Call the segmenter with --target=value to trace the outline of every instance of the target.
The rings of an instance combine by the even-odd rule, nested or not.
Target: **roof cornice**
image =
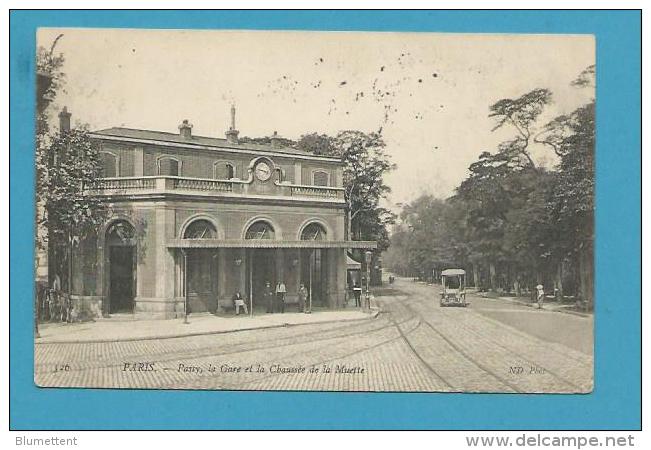
[[[326,156],[308,155],[302,155],[293,153],[278,151],[272,151],[236,148],[221,146],[216,146],[197,144],[188,144],[176,142],[152,139],[147,139],[119,136],[114,136],[90,132],[89,137],[97,139],[118,142],[124,142],[144,144],[179,148],[208,150],[212,151],[217,150],[224,152],[238,154],[275,156],[279,157],[299,159],[315,161],[326,161],[332,163],[344,164],[340,159]]]

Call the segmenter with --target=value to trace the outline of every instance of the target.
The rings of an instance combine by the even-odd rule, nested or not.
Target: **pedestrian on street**
[[[359,283],[356,282],[354,286],[353,291],[355,299],[355,306],[357,307],[361,307],[361,298],[362,290],[359,284]]]
[[[240,315],[240,308],[243,307],[245,314],[248,314],[248,308],[244,299],[239,291],[238,291],[233,295],[232,299],[236,310],[236,315]]]
[[[543,285],[540,284],[536,286],[537,293],[537,297],[538,309],[542,309],[544,298],[544,292]]]
[[[284,313],[285,300],[286,292],[286,288],[285,284],[281,281],[277,283],[276,290],[276,297],[281,314],[282,313]]]
[[[50,320],[61,315],[61,278],[57,272],[54,277],[51,289],[50,289],[48,297],[48,312]]]
[[[274,311],[274,297],[269,280],[265,282],[265,287],[263,293],[264,298],[267,306],[267,308],[266,312],[269,313],[273,313]]]
[[[299,312],[306,312],[306,301],[308,294],[307,290],[304,285],[305,284],[301,283],[298,292],[298,306]]]

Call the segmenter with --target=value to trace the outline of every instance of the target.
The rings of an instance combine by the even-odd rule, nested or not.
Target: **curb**
[[[261,326],[223,330],[207,331],[188,333],[181,333],[170,335],[161,335],[132,338],[102,339],[75,340],[39,341],[40,338],[36,338],[34,342],[37,345],[70,344],[103,343],[125,342],[144,341],[150,340],[173,339],[209,335],[214,335],[231,333],[266,329],[283,328],[317,324],[321,324],[364,321],[377,318],[380,312],[379,308],[371,311],[368,317],[352,319],[327,320],[323,321],[302,323],[293,324],[289,323]]]
[[[490,300],[496,299],[519,305],[526,306],[531,308],[535,308],[536,303],[530,303],[512,299],[503,297],[490,298],[488,297],[482,297],[482,298]],[[542,309],[546,311],[553,312],[568,314],[586,318],[588,318],[592,315],[575,311],[559,309],[551,309],[542,307]]]

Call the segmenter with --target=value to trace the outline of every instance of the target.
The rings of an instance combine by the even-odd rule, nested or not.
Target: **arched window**
[[[306,226],[303,230],[301,234],[301,240],[315,240],[319,241],[321,240],[325,240],[326,235],[326,231],[320,224],[316,223],[311,223]]]
[[[273,227],[269,223],[262,221],[257,221],[250,226],[247,230],[245,235],[245,239],[275,239],[275,232]]]
[[[119,220],[110,225],[106,232],[106,241],[107,245],[127,245],[131,244],[135,234],[133,227],[131,224],[124,220]]]
[[[231,179],[235,177],[235,169],[233,165],[229,163],[227,163],[226,165],[225,163],[227,179]]]
[[[100,152],[100,157],[102,176],[107,178],[114,177],[118,177],[118,166],[117,157],[115,154],[107,152]]]
[[[329,175],[327,172],[318,170],[320,171],[317,171],[313,172],[313,185],[318,186],[328,186],[329,184]]]
[[[216,230],[214,226],[210,221],[204,219],[200,219],[192,222],[186,229],[184,233],[184,239],[217,239],[217,234]]]
[[[158,174],[165,176],[179,176],[179,162],[177,159],[170,157],[161,157],[158,161]]]
[[[227,163],[221,162],[215,162],[213,168],[214,178],[221,180],[227,180],[235,178],[235,167],[232,163],[226,162]]]

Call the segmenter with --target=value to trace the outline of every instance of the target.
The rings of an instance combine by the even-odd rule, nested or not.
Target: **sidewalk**
[[[582,317],[591,317],[593,314],[586,312],[582,312],[574,310],[574,305],[555,302],[556,301],[543,302],[542,309],[549,311],[570,314]],[[522,299],[510,297],[490,297],[482,293],[476,293],[481,297],[489,300],[494,299],[534,308],[538,308],[538,303],[529,301]]]
[[[184,324],[183,318],[164,320],[120,320],[104,319],[93,322],[67,324],[63,323],[40,324],[39,329],[40,338],[35,339],[35,344],[62,343],[86,343],[149,340],[212,334],[312,324],[368,320],[376,317],[380,311],[376,306],[368,314],[356,308],[351,308],[332,311],[319,311],[308,314],[293,312],[289,313],[259,314],[252,317],[244,315],[218,316],[207,314],[189,316],[189,324]]]

